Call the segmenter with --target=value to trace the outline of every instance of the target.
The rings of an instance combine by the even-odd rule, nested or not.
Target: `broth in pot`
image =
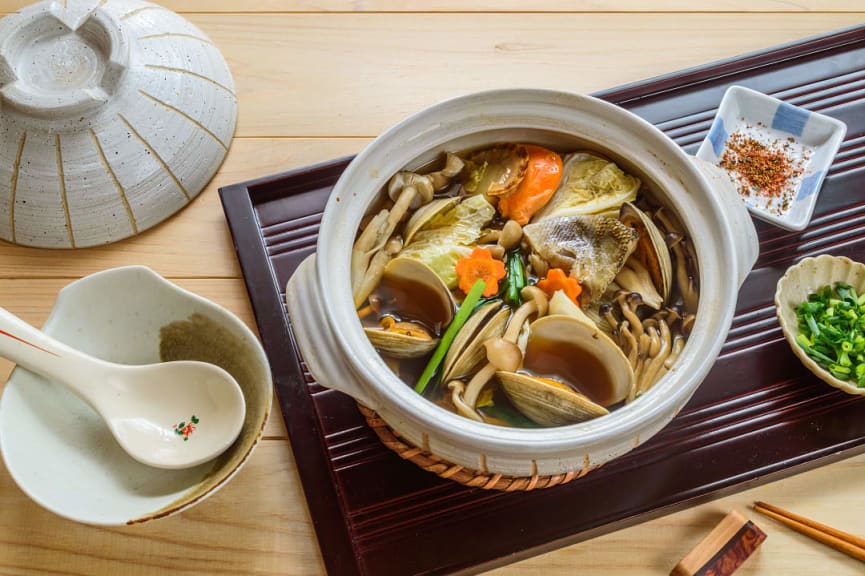
[[[466,417],[496,425],[532,427],[561,426],[603,416],[648,392],[674,364],[690,333],[699,298],[698,269],[691,243],[674,212],[655,201],[648,186],[600,153],[589,150],[554,150],[530,143],[516,142],[456,153],[447,152],[437,165],[397,173],[382,192],[382,200],[363,220],[352,251],[352,293],[367,336],[391,368],[406,384],[435,403]]]

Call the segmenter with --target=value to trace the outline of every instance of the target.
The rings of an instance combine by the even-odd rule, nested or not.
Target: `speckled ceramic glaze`
[[[471,469],[517,476],[550,475],[591,469],[640,445],[664,426],[689,399],[711,367],[725,339],[734,311],[738,289],[756,260],[759,248],[751,219],[724,175],[695,164],[677,145],[649,123],[619,107],[588,96],[545,90],[500,90],[469,95],[440,103],[398,124],[371,143],[346,169],[334,188],[322,220],[316,254],[303,262],[288,283],[286,298],[294,332],[309,370],[322,385],[345,391],[379,414],[403,439],[447,461]],[[564,150],[593,147],[651,186],[659,201],[675,209],[692,237],[699,264],[701,295],[694,328],[678,362],[646,395],[606,416],[574,425],[543,429],[503,428],[463,418],[422,398],[395,376],[364,335],[350,292],[350,254],[361,219],[390,177],[400,169],[421,167],[447,150],[459,151],[495,142],[532,142]]]
[[[134,0],[54,0],[32,5],[0,21],[0,238],[24,245],[57,248],[73,248],[102,244],[129,237],[151,227],[183,208],[203,189],[223,161],[234,133],[237,105],[231,73],[219,51],[201,31],[180,16],[155,4]]]
[[[147,268],[135,266],[108,270],[76,281],[62,290],[42,331],[64,343],[100,359],[127,364],[146,364],[166,360],[198,360],[213,363],[227,370],[242,386],[247,412],[239,438],[216,460],[189,469],[168,470],[149,467],[131,458],[114,439],[104,422],[85,402],[65,388],[17,367],[0,397],[0,449],[9,472],[21,489],[42,506],[64,517],[91,524],[114,525],[143,522],[183,510],[207,497],[229,480],[246,461],[259,440],[271,407],[272,387],[268,361],[255,335],[234,314],[165,280]]]
[[[808,296],[824,286],[834,286],[838,282],[843,282],[854,287],[859,295],[865,293],[865,264],[853,261],[845,257],[825,255],[806,258],[788,269],[777,285],[775,296],[776,314],[785,337],[796,357],[815,375],[828,384],[850,394],[865,395],[865,388],[859,388],[853,382],[840,380],[812,360],[796,342],[799,331],[795,309],[798,305],[807,300]]]

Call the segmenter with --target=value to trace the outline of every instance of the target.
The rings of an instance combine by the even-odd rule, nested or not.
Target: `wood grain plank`
[[[757,15],[742,21],[723,15],[683,15],[674,17],[625,15],[553,16],[549,15],[433,16],[426,18],[391,14],[372,17],[361,15],[198,15],[194,17],[231,57],[240,99],[240,135],[315,136],[327,139],[291,141],[236,139],[225,164],[211,184],[180,215],[138,236],[109,246],[79,250],[69,259],[68,253],[0,245],[0,277],[77,276],[97,270],[133,262],[151,266],[163,275],[177,277],[240,276],[216,192],[219,186],[358,151],[365,142],[330,137],[374,135],[405,116],[436,101],[462,93],[499,86],[524,85],[586,91],[614,85],[850,24],[860,16],[851,14]],[[526,38],[526,28],[548,29],[541,42]],[[401,46],[410,47],[399,58],[393,58]],[[400,78],[399,89],[394,89],[391,78]]]
[[[789,12],[812,11],[854,11],[862,9],[858,0],[718,0],[711,2],[695,2],[691,0],[658,0],[648,3],[643,0],[532,0],[531,4],[523,0],[480,0],[468,3],[463,0],[427,0],[420,2],[409,0],[356,0],[349,2],[345,0],[259,0],[254,3],[239,3],[235,0],[160,0],[159,4],[181,13],[207,13],[342,12],[559,12]],[[0,7],[4,11],[15,11],[29,4],[31,0],[4,0]]]
[[[139,526],[116,528],[101,528],[74,524],[42,509],[22,494],[0,462],[0,551],[0,573],[23,576],[54,574],[143,576],[166,570],[182,576],[224,574],[245,574],[293,576],[325,574],[289,447],[286,440],[265,440],[244,468],[224,489],[185,513]],[[781,507],[795,507],[808,515],[834,519],[832,524],[861,533],[861,480],[865,465],[865,455],[661,518],[488,572],[489,576],[569,576],[573,574],[632,576],[664,574],[731,509],[739,509],[769,534],[761,549],[737,571],[743,576],[778,574],[851,576],[861,574],[861,563],[784,528],[759,519],[747,509],[754,500],[770,499]]]
[[[187,207],[167,221],[135,237],[110,245],[71,251],[28,248],[0,242],[0,278],[56,277],[75,278],[107,268],[132,264],[147,265],[165,277],[240,277],[240,272],[217,191],[221,186],[355,153],[367,143],[366,139],[236,139],[221,169],[203,192]]]
[[[854,458],[780,481],[755,488],[696,507],[597,538],[587,542],[564,548],[489,572],[489,576],[546,575],[562,575],[578,573],[630,576],[653,574],[668,574],[678,560],[705,537],[730,510],[736,509],[752,520],[767,534],[767,538],[756,553],[736,571],[736,576],[753,576],[771,574],[795,574],[799,576],[818,576],[825,574],[851,576],[862,573],[862,564],[855,560],[763,518],[749,509],[754,501],[764,499],[786,508],[795,506],[798,510],[832,519],[833,525],[862,533],[864,527],[858,510],[846,508],[861,500],[861,476],[865,471],[865,454]]]
[[[830,14],[759,14],[743,19],[733,14],[431,14],[422,18],[409,14],[358,15],[354,14],[275,14],[263,19],[254,15],[191,15],[192,21],[199,25],[225,53],[230,55],[240,106],[237,135],[243,137],[294,136],[298,137],[375,136],[399,120],[438,101],[475,91],[518,86],[591,92],[861,23],[865,12]]]
[[[179,515],[132,527],[106,528],[79,525],[54,515],[28,499],[14,483],[4,465],[0,463],[0,569],[3,575],[101,575],[148,576],[159,573],[182,576],[232,574],[284,574],[311,575],[325,573],[288,441],[284,440],[264,440],[245,466],[231,482],[205,501]]]
[[[438,101],[469,92],[503,87],[524,86],[590,92],[860,23],[865,12],[845,13],[754,14],[744,20],[735,14],[431,14],[421,18],[411,14],[285,14],[194,14],[189,17],[229,56],[240,102],[237,135],[241,137],[373,137],[404,117]],[[543,30],[543,34],[532,34],[526,30]]]
[[[53,278],[51,279],[0,279],[0,305],[34,326],[41,326],[45,321],[60,289],[71,281],[66,279]],[[208,279],[176,279],[175,283],[224,307],[235,314],[257,334],[255,321],[243,282],[239,279]],[[278,404],[274,398],[273,410],[264,431],[265,438],[288,438],[284,423]],[[0,393],[13,367],[12,363],[0,357]]]

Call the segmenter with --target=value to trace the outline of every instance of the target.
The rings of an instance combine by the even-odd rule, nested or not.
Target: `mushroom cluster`
[[[462,160],[454,154],[447,153],[445,166],[441,170],[424,175],[407,171],[399,172],[390,179],[387,189],[388,195],[394,206],[383,209],[368,222],[354,244],[351,257],[352,292],[356,306],[360,306],[368,297],[379,281],[386,265],[402,248],[402,238],[392,236],[397,226],[403,219],[409,210],[414,210],[432,201],[434,193],[445,188],[450,182],[452,178],[460,173],[464,165]]]
[[[600,308],[600,314],[611,328],[611,334],[628,358],[635,375],[635,387],[628,393],[628,401],[632,401],[637,397],[647,391],[665,374],[669,371],[677,359],[693,326],[694,315],[680,310],[676,307],[667,307],[642,318],[637,310],[645,303],[640,293],[621,290],[616,293],[614,303],[605,303]]]
[[[477,401],[482,390],[490,381],[497,371],[515,372],[523,363],[523,352],[517,344],[518,337],[525,323],[531,316],[542,317],[547,313],[548,300],[546,294],[535,286],[526,286],[520,291],[524,303],[511,315],[504,333],[501,337],[491,338],[483,342],[486,352],[486,365],[475,373],[467,385],[458,379],[450,380],[446,385],[451,391],[451,400],[461,415],[479,421],[485,421],[476,410]]]

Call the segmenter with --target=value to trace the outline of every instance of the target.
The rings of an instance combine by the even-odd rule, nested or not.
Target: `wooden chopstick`
[[[753,506],[754,510],[784,524],[796,531],[861,561],[865,563],[865,539],[836,529],[763,502],[756,502]]]

